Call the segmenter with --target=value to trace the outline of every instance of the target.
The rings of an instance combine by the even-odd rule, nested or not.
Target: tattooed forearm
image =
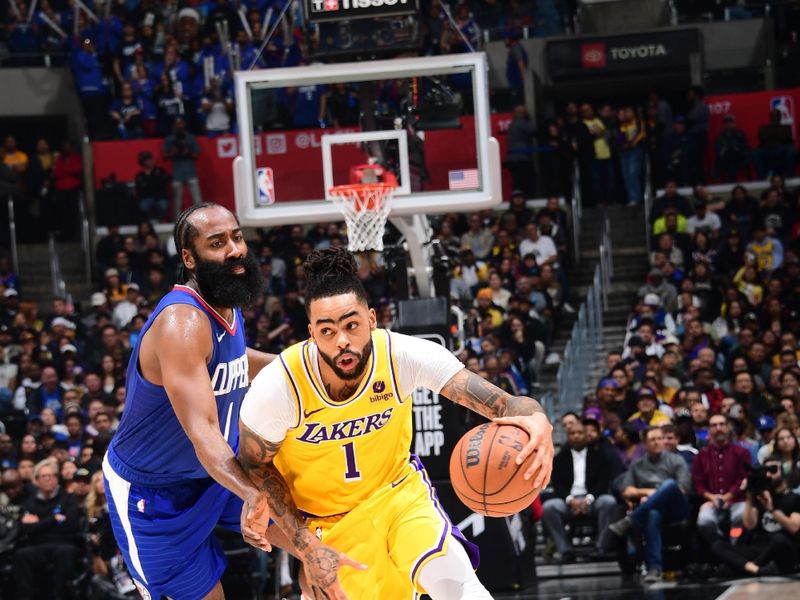
[[[267,495],[273,521],[286,535],[291,542],[292,548],[286,548],[307,561],[307,556],[317,540],[305,525],[305,520],[293,500],[289,489],[283,477],[271,462],[266,469],[266,477],[260,482],[253,480]]]
[[[270,443],[249,429],[240,420],[240,442],[239,459],[245,472],[260,491],[266,494],[272,519],[285,535],[289,543],[286,549],[303,561],[309,582],[320,589],[320,598],[328,598],[326,588],[334,585],[341,562],[340,555],[337,551],[321,543],[305,524],[305,519],[294,502],[288,485],[274,464],[273,459],[280,449],[280,443]]]
[[[506,411],[502,416],[521,416],[532,415],[538,413],[546,413],[539,402],[529,397],[521,396],[510,396],[506,405]]]
[[[442,388],[441,393],[453,401],[489,418],[511,416],[521,416],[544,412],[540,404],[532,398],[521,396],[513,396],[499,388],[490,382],[463,368]]]
[[[245,472],[258,489],[267,494],[272,518],[294,546],[286,550],[294,550],[301,558],[315,538],[304,525],[304,519],[294,503],[288,485],[272,461],[280,448],[280,444],[267,441],[240,422],[240,446],[238,458]]]

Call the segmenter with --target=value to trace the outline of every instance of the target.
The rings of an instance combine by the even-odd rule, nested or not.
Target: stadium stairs
[[[613,276],[608,299],[608,308],[603,315],[603,339],[594,356],[592,372],[585,391],[592,392],[598,380],[606,374],[606,354],[612,350],[620,350],[624,340],[627,321],[639,288],[643,284],[647,271],[647,249],[643,207],[614,206],[608,209],[611,225]],[[536,527],[536,572],[539,579],[552,579],[620,574],[618,562],[607,557],[599,560],[593,556],[594,529],[583,525],[570,530],[578,561],[571,564],[554,564],[551,559],[554,549],[544,536],[540,522]],[[587,291],[592,282],[595,268],[600,261],[599,250],[603,209],[583,209],[581,224],[580,259],[568,274],[571,289],[572,305],[577,308],[585,300]],[[564,314],[549,350],[562,356],[576,318],[576,314]],[[549,390],[555,391],[558,364],[543,366],[539,379],[541,394]],[[567,409],[556,407],[557,418]],[[580,399],[575,399],[575,404],[580,405]]]
[[[22,298],[36,302],[40,311],[40,315],[49,313],[54,292],[49,248],[47,243],[20,243],[18,247],[19,278]],[[94,289],[92,283],[85,280],[83,252],[80,243],[57,242],[57,251],[62,278],[66,285],[66,292],[76,302],[88,299]]]
[[[647,271],[647,249],[643,207],[632,207],[614,206],[607,209],[611,224],[613,267],[613,276],[608,299],[608,307],[603,316],[603,340],[596,352],[590,388],[605,374],[606,355],[609,351],[621,348],[625,335],[626,324],[638,289],[644,282]],[[600,260],[599,251],[603,208],[585,208],[582,212],[581,224],[580,255],[578,263],[568,272],[572,305],[577,309],[584,301],[596,267]],[[577,314],[563,313],[548,353],[555,352],[560,358],[570,337]],[[558,364],[543,365],[539,375],[539,395],[551,390],[555,392]],[[565,410],[558,407],[561,413]]]

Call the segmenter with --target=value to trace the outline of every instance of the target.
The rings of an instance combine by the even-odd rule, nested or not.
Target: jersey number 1
[[[354,442],[349,442],[341,446],[345,456],[346,470],[344,476],[345,480],[348,482],[361,480],[361,474],[357,467],[354,446]]]

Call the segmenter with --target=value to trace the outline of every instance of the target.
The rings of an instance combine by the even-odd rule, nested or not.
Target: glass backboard
[[[482,53],[270,69],[235,73],[236,101],[240,128],[240,156],[233,162],[237,212],[244,225],[275,225],[340,220],[339,214],[329,199],[329,187],[352,182],[353,167],[376,162],[393,173],[397,181],[392,216],[474,210],[490,207],[501,201],[499,148],[490,131],[486,56]]]

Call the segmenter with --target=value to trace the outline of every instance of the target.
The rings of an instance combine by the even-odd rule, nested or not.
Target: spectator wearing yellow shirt
[[[762,224],[757,224],[753,231],[753,239],[745,249],[755,255],[757,268],[759,273],[762,277],[768,277],[774,270],[779,268],[783,262],[784,250],[781,242],[777,238],[767,235],[766,227]]]
[[[611,159],[611,151],[608,141],[608,130],[602,121],[595,116],[594,110],[590,104],[583,104],[581,108],[581,116],[584,124],[593,138],[594,154],[591,164],[592,198],[593,203],[606,205],[610,204],[613,197],[614,173],[613,161]]]
[[[24,176],[28,169],[29,159],[27,154],[17,148],[15,136],[8,135],[5,139],[3,146],[5,153],[3,157],[3,163],[18,175],[17,182],[17,192],[23,193],[25,185],[25,180]]]
[[[490,288],[486,287],[479,290],[476,295],[476,306],[482,318],[489,316],[491,319],[492,328],[499,328],[504,323],[504,313],[498,306],[493,303],[493,294]]]
[[[672,217],[676,220],[676,225],[672,233],[686,234],[688,221],[684,215],[678,213],[676,209],[669,207],[662,216],[656,219],[653,225],[652,235],[657,236],[669,231],[668,222]]]
[[[628,206],[635,206],[641,203],[643,198],[642,188],[645,132],[644,124],[636,115],[633,108],[629,106],[620,111],[621,121],[617,138],[622,176],[624,182]]]
[[[105,273],[105,280],[106,286],[103,291],[112,306],[116,306],[120,302],[126,299],[128,284],[121,282],[119,270],[115,268],[108,268]]]
[[[3,160],[5,164],[15,170],[17,173],[22,174],[26,172],[28,168],[29,160],[28,155],[24,152],[18,149],[16,143],[14,136],[9,135],[4,139],[5,156]]]
[[[670,423],[670,418],[664,413],[657,409],[658,405],[658,400],[655,392],[651,388],[644,387],[639,390],[637,400],[637,411],[627,421],[633,424],[641,431],[654,426]]]
[[[764,295],[764,288],[759,278],[758,271],[754,260],[742,266],[733,278],[733,282],[741,293],[744,294],[748,302],[754,307],[759,305],[763,299]]]

